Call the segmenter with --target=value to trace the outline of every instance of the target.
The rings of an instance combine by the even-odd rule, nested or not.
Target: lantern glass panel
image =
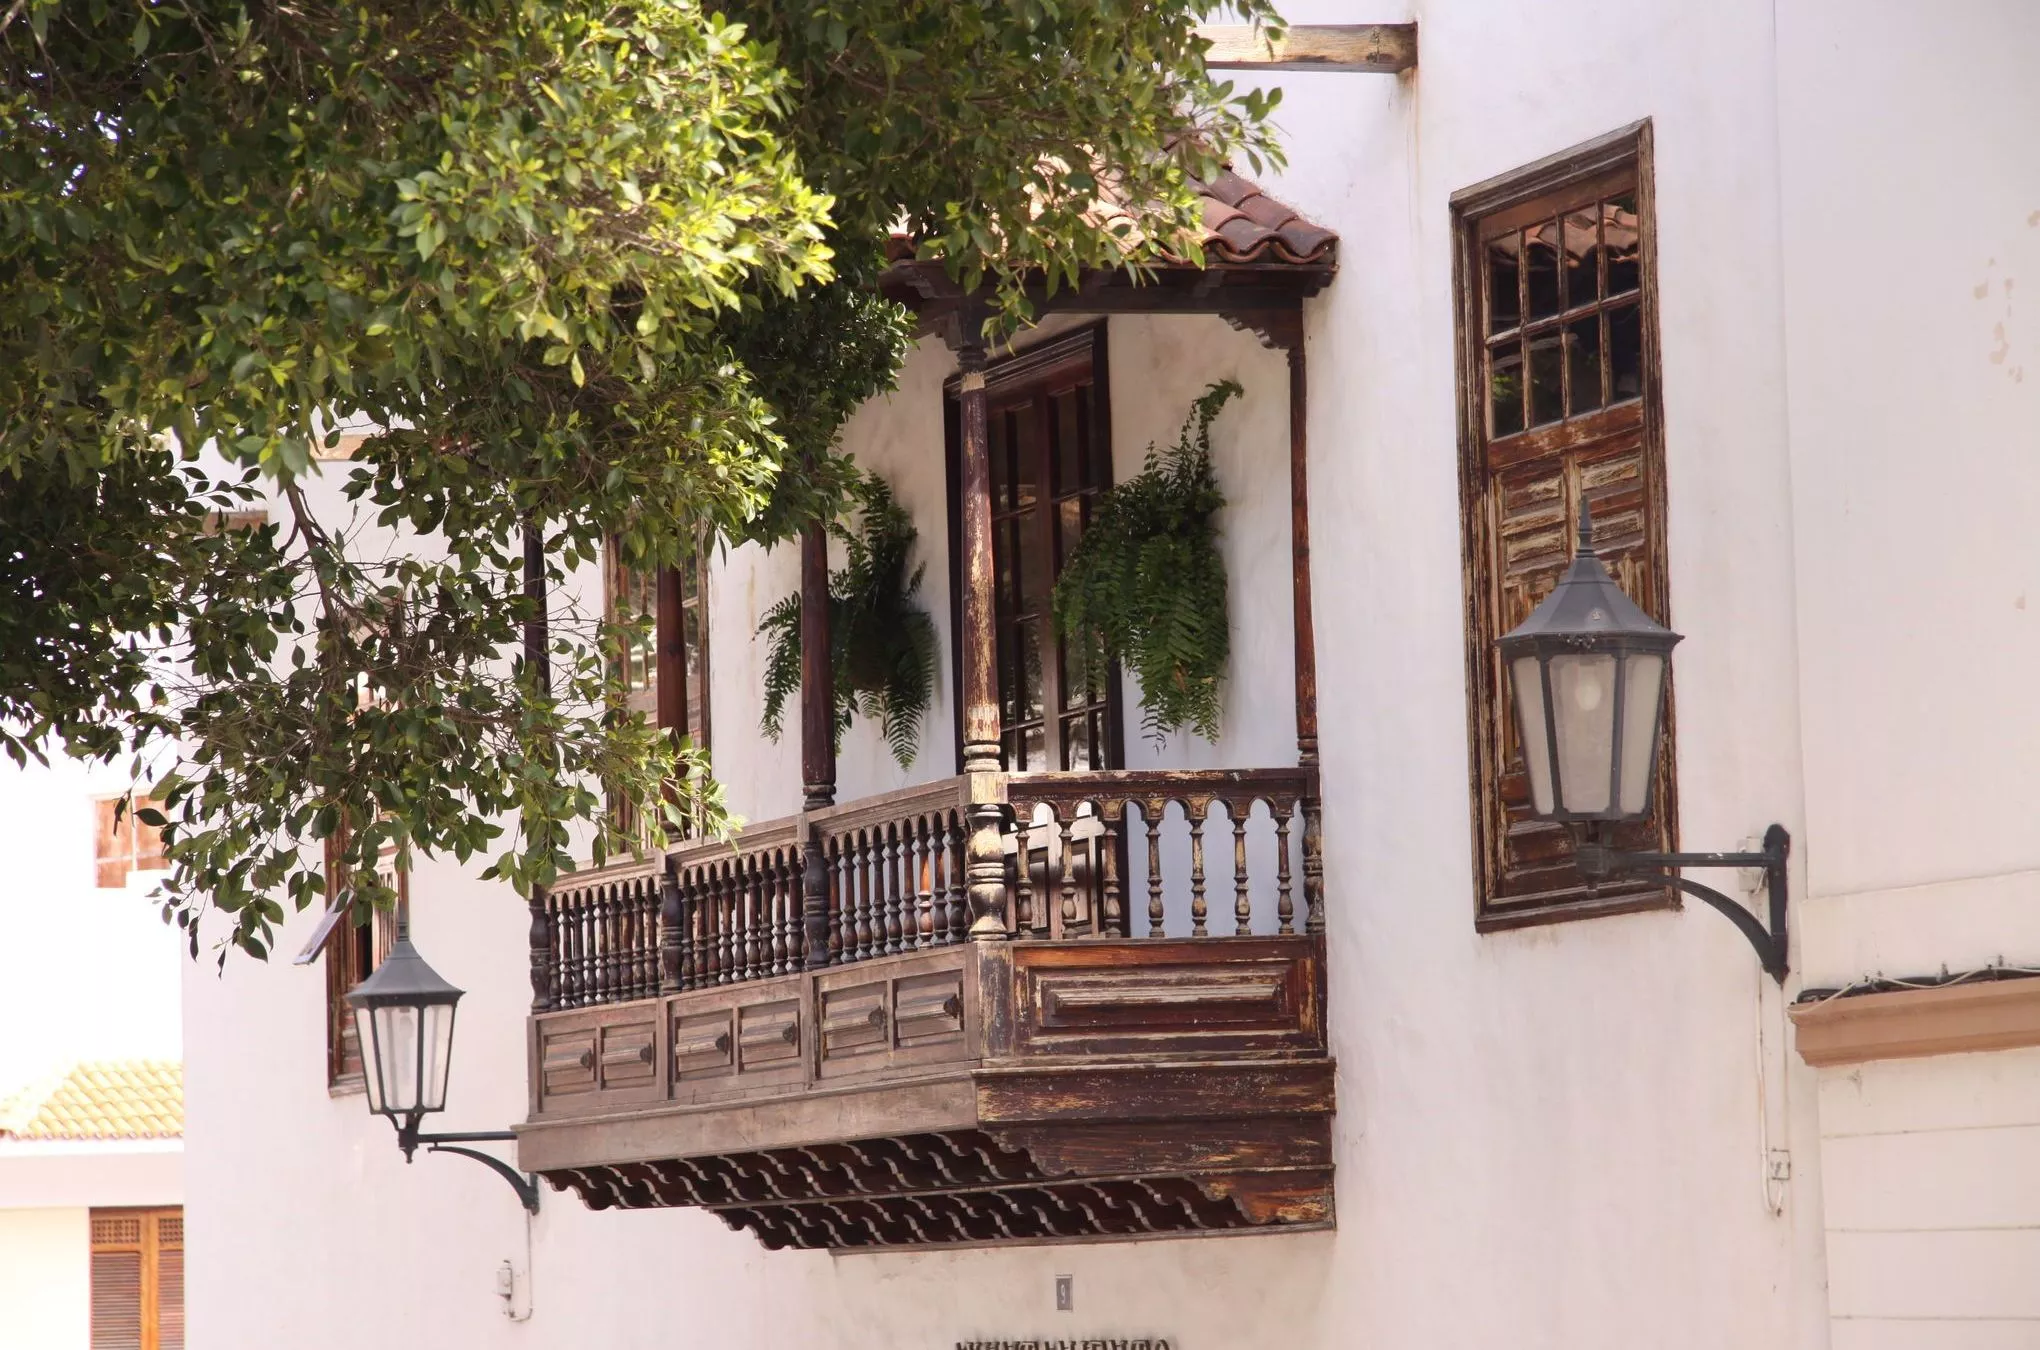
[[[1626,815],[1642,815],[1647,808],[1664,682],[1665,658],[1658,653],[1631,652],[1624,661],[1624,710],[1621,746],[1619,809]]]
[[[1562,810],[1573,813],[1601,813],[1609,810],[1614,757],[1616,656],[1605,653],[1565,654],[1552,657],[1549,662]]]
[[[1538,657],[1529,655],[1516,658],[1512,665],[1512,681],[1519,721],[1519,734],[1534,812],[1544,816],[1553,810],[1553,790],[1542,673]]]
[[[406,1113],[418,1109],[420,1073],[420,1009],[414,1005],[392,1004],[374,1008],[377,1071],[382,1080],[383,1108],[391,1112]]]
[[[450,1064],[450,1046],[455,1008],[452,1004],[433,1004],[422,1009],[423,1016],[422,1069],[420,1075],[421,1109],[428,1111],[444,1110]]]
[[[370,1111],[377,1114],[384,1110],[382,1083],[382,1063],[375,1051],[374,1009],[358,1006],[353,1011],[357,1026],[357,1036],[363,1059],[363,1078]]]

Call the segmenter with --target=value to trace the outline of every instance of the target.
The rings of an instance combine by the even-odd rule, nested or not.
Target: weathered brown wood
[[[1246,25],[1204,25],[1197,32],[1211,44],[1204,57],[1209,69],[1299,70],[1395,74],[1416,67],[1418,51],[1417,24],[1411,23],[1331,25],[1290,25],[1281,38],[1272,38]]]
[[[1493,641],[1530,611],[1569,561],[1571,533],[1582,501],[1592,499],[1598,545],[1632,598],[1661,621],[1669,621],[1665,478],[1658,385],[1650,125],[1645,121],[1454,194],[1459,401],[1471,799],[1476,855],[1476,926],[1482,931],[1676,905],[1676,892],[1651,879],[1620,880],[1589,889],[1572,865],[1569,833],[1530,817],[1504,671]],[[1571,359],[1560,361],[1563,416],[1536,426],[1527,389],[1532,350],[1584,319],[1611,333],[1601,315],[1625,306],[1640,327],[1639,396],[1620,402],[1605,377],[1585,410],[1575,407]],[[1591,216],[1595,243],[1580,277],[1594,281],[1595,298],[1576,305],[1532,306],[1530,245],[1553,247],[1554,299],[1579,209],[1633,191],[1636,201],[1637,286],[1634,294],[1610,290],[1604,258],[1607,237],[1598,205]],[[1651,821],[1625,828],[1618,846],[1660,851],[1677,847],[1672,696],[1668,694],[1665,737]],[[1520,247],[1512,290],[1490,287],[1484,258],[1491,244],[1543,221],[1564,222],[1564,234]],[[1523,363],[1512,413],[1523,429],[1490,424],[1489,343]]]
[[[1322,1043],[1322,942],[1297,938],[972,944],[532,1019],[533,1117],[520,1129],[519,1162],[598,1208],[704,1205],[771,1246],[839,1248],[1069,1240],[1312,1226],[1330,1223],[1330,1117],[1334,1071]],[[1059,999],[1048,1020],[1084,1026],[1061,1044],[1026,1043],[1026,1027]]]
[[[1319,759],[1316,661],[1308,491],[1308,411],[1306,359],[1300,326],[1295,341],[1287,350],[1289,382],[1290,482],[1294,685],[1295,715],[1299,765],[1315,769]]]
[[[831,643],[827,528],[823,522],[811,522],[802,530],[800,558],[801,582],[801,748],[806,809],[819,810],[834,802],[836,781],[834,679]]]

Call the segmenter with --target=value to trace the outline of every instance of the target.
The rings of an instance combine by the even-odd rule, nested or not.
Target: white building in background
[[[183,1168],[179,937],[146,898],[162,863],[151,832],[115,807],[127,779],[108,769],[59,761],[46,768],[0,767],[0,841],[10,859],[10,884],[0,902],[10,955],[0,989],[0,1345],[28,1350],[89,1350],[120,1345],[175,1350],[182,1346],[182,1238]]]
[[[1047,322],[973,377],[935,336],[844,434],[915,520],[941,652],[937,700],[907,771],[860,721],[837,757],[833,808],[806,813],[799,737],[762,738],[760,616],[801,584],[798,550],[737,549],[668,588],[662,717],[705,733],[734,805],[753,821],[741,877],[681,858],[682,939],[661,950],[651,864],[557,912],[535,1024],[524,906],[441,861],[408,878],[417,944],[465,996],[445,1130],[522,1129],[519,1152],[561,1186],[528,1221],[503,1181],[461,1158],[403,1159],[359,1095],[360,1062],[333,999],[381,959],[381,934],[330,938],[319,969],[237,962],[188,975],[192,1319],[207,1347],[502,1346],[932,1347],[983,1341],[1160,1341],[1187,1350],[1309,1346],[2013,1347],[2039,1343],[2040,980],[2008,978],[2040,963],[2039,662],[2040,376],[2019,283],[2040,274],[2040,10],[2013,3],[1438,3],[1419,6],[1420,63],[1401,75],[1282,71],[1285,173],[1213,186],[1209,220],[1226,274],[1138,312]],[[970,567],[952,559],[960,408],[986,384],[1003,574],[1052,567],[1064,501],[1130,474],[1212,380],[1245,386],[1214,430],[1234,647],[1220,740],[1140,738],[1137,684],[1032,709],[1027,660],[1005,662],[994,726],[1008,752],[1137,775],[1091,780],[1106,819],[1015,840],[1011,922],[1043,925],[1041,942],[961,943],[944,799],[963,754],[956,637]],[[1776,821],[1792,832],[1792,972],[1781,991],[1729,923],[1646,889],[1579,886],[1560,835],[1527,819],[1492,642],[1551,584],[1584,501],[1630,594],[1683,632],[1661,835],[1688,849],[1735,849]],[[1216,807],[1203,839],[1210,931],[1230,935],[1237,899],[1255,938],[1193,938],[1184,795],[1162,769],[1246,769],[1266,798],[1239,832]],[[799,847],[811,832],[878,880],[831,891],[830,967],[804,974]],[[1315,624],[1316,764],[1299,740],[1291,449],[1307,445],[1307,611]],[[1153,877],[1169,970],[1129,984]],[[1308,810],[1322,810],[1322,938],[1309,927]],[[1034,591],[988,611],[1009,652],[1024,649]],[[1137,1100],[1099,1082],[1161,1082],[1138,1046],[1168,1046],[1172,1079]],[[1296,4],[1293,22],[1349,21],[1348,6]],[[1028,1085],[1066,1069],[1065,1116]],[[1147,865],[1144,801],[1171,805]],[[889,873],[855,829],[884,827]],[[1006,801],[1048,791],[1015,771]]]
[[[173,1061],[111,1060],[82,1063],[27,1087],[0,1103],[0,1339],[28,1350],[112,1350],[116,1347],[183,1350],[182,1115],[180,1066]]]

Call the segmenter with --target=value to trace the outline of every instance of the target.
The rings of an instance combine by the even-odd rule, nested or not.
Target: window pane
[[[1063,710],[1082,708],[1095,699],[1084,644],[1074,639],[1058,644],[1061,648],[1061,681],[1060,694]]]
[[[1021,769],[1037,771],[1048,768],[1044,747],[1044,727],[1038,723],[1022,729],[1019,735],[1022,759]]]
[[[1605,203],[1603,232],[1607,258],[1607,294],[1614,295],[1637,290],[1639,286],[1639,221],[1635,194],[1631,191]]]
[[[1536,226],[1528,232],[1527,250],[1529,319],[1533,320],[1554,315],[1560,311],[1559,261],[1556,240],[1556,221]]]
[[[1023,614],[1039,612],[1043,608],[1052,584],[1049,558],[1035,543],[1034,526],[1036,512],[1030,511],[1018,518],[1013,540],[1019,560],[1020,591],[1017,612]]]
[[[1521,432],[1524,427],[1520,345],[1513,341],[1490,351],[1490,436],[1501,437]]]
[[[1519,264],[1521,237],[1520,231],[1489,242],[1486,249],[1486,283],[1488,299],[1488,330],[1489,335],[1515,327],[1520,319]]]
[[[1036,619],[1019,624],[1017,631],[1020,655],[1017,686],[1015,690],[1015,709],[1020,720],[1036,719],[1042,715],[1041,662],[1040,632],[1043,620]]]
[[[1598,299],[1598,234],[1596,213],[1591,209],[1569,213],[1563,221],[1565,262],[1565,303],[1568,308],[1576,308]]]
[[[1567,331],[1567,347],[1569,390],[1569,414],[1576,415],[1599,408],[1602,404],[1602,375],[1600,355],[1600,320],[1596,314],[1569,324]]]
[[[1057,396],[1053,401],[1056,472],[1055,492],[1059,495],[1081,491],[1086,486],[1085,463],[1085,430],[1081,422],[1077,391],[1073,390]]]
[[[1531,425],[1536,426],[1560,420],[1564,415],[1561,378],[1562,350],[1562,333],[1554,330],[1533,338],[1529,342],[1530,355]]]
[[[1065,770],[1082,770],[1094,768],[1087,717],[1079,716],[1063,718],[1061,723],[1063,739],[1062,766]]]
[[[1008,415],[1000,411],[992,411],[987,418],[987,439],[991,484],[991,506],[994,513],[1010,510],[1012,506],[1010,483],[1012,470],[1011,459],[1011,435]]]
[[[1083,533],[1086,498],[1074,497],[1058,503],[1057,574],[1059,580],[1062,568],[1081,539]]]
[[[1007,415],[1011,447],[1011,507],[1016,510],[1030,507],[1036,499],[1035,446],[1035,413],[1031,403],[1014,407]]]
[[[1641,348],[1640,309],[1635,303],[1608,311],[1608,361],[1611,379],[1611,401],[1618,402],[1639,397],[1641,392]]]
[[[1015,613],[1018,599],[1017,580],[1014,563],[1018,548],[1018,524],[1011,519],[994,526],[994,578],[995,612],[1001,621],[1008,619]]]

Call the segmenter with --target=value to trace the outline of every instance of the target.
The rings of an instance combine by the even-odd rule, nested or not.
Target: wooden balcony
[[[694,845],[652,862],[579,877],[534,908],[529,1120],[519,1130],[520,1163],[597,1209],[700,1205],[770,1246],[833,1249],[1090,1239],[1328,1226],[1332,1220],[1333,1064],[1326,1051],[1322,893],[1314,774],[1307,769],[971,776],[757,826],[731,845]]]

